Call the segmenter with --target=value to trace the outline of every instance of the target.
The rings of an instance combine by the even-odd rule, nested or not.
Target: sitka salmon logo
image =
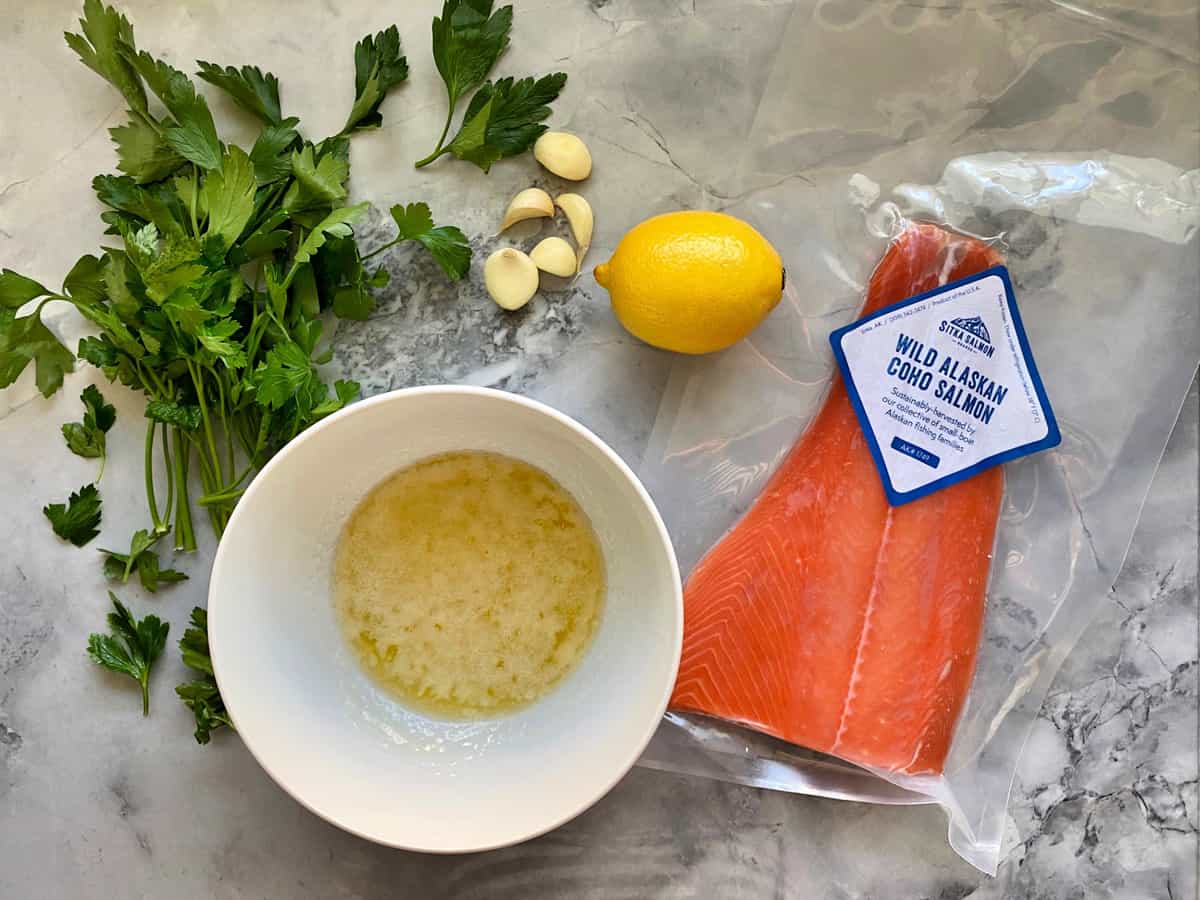
[[[990,334],[981,317],[977,316],[956,318],[949,321],[944,320],[940,323],[939,331],[946,334],[957,343],[964,348],[991,358],[995,352],[995,348],[991,341]]]

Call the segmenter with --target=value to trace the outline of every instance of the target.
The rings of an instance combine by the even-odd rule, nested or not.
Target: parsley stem
[[[446,120],[441,134],[437,142],[436,148],[430,155],[415,163],[415,168],[420,169],[428,165],[449,150],[443,146],[452,122],[454,110],[458,98],[452,95],[448,97],[448,111]]]
[[[161,137],[163,134],[163,130],[159,122],[147,113],[131,107],[129,112],[141,120]]]
[[[400,243],[405,239],[402,238],[397,238],[386,243],[360,258],[360,262],[365,262],[380,253]]]
[[[219,541],[223,533],[223,523],[220,519],[215,508],[211,507],[206,507],[211,527],[215,535]]]
[[[250,228],[246,229],[243,233],[250,235],[256,234],[262,225],[270,215],[280,195],[291,183],[292,178],[285,178],[276,185],[267,199],[262,205],[260,213],[255,218]]]
[[[201,481],[207,491],[209,485],[213,484],[213,477],[209,460],[205,454],[203,445],[197,437],[189,432],[186,435],[190,444],[194,447],[201,466]]]
[[[162,533],[166,530],[159,516],[155,495],[153,464],[153,450],[156,424],[155,420],[148,420],[144,454],[144,468],[145,488],[149,510],[155,532]]]
[[[415,163],[414,167],[418,169],[426,167],[433,162],[450,151],[448,147],[442,148],[439,141],[439,148],[430,155]]]
[[[197,217],[197,209],[199,200],[198,193],[199,171],[197,166],[193,163],[192,166],[192,194],[190,208],[190,213],[193,236],[199,237],[199,229]]]
[[[221,505],[237,499],[245,492],[245,489],[239,488],[211,494],[207,494],[199,498],[198,501],[202,506],[217,505]]]
[[[138,680],[141,686],[142,699],[143,703],[143,716],[149,716],[149,698],[148,689],[149,667],[148,664],[141,673]]]
[[[221,461],[217,450],[204,391],[203,380],[203,375],[192,361],[188,359],[187,366],[196,391],[198,403],[200,407],[204,429],[209,451],[214,479],[219,484],[223,479]]]
[[[254,472],[255,468],[252,463],[245,467],[235,480],[226,487],[226,490],[231,491],[240,487],[243,481]]]
[[[174,479],[178,496],[175,527],[176,537],[176,550],[194,551],[196,547],[190,513],[190,504],[188,496],[188,462],[190,449],[182,429],[175,428]]]
[[[249,410],[238,417],[238,438],[245,454],[249,460],[250,468],[253,468],[256,451],[251,439],[252,437],[252,424],[249,420]]]
[[[224,385],[224,378],[213,368],[209,367],[208,370],[216,384],[218,393],[218,409],[221,425],[224,432],[228,465],[228,470],[231,475],[236,469],[236,460],[232,427],[230,421],[231,416],[227,404],[227,397]]]
[[[164,524],[170,522],[172,514],[175,496],[175,481],[169,447],[169,428],[164,425],[161,434],[161,449],[164,462],[164,467],[167,474],[167,495],[163,517]]]
[[[158,395],[170,399],[172,393],[167,391],[161,379],[156,375],[152,369],[143,366],[140,361],[134,359],[134,364],[143,383],[150,382]]]

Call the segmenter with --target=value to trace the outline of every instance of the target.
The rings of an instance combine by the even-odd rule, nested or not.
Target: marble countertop
[[[1035,726],[1018,773],[1003,864],[991,880],[954,855],[937,808],[877,807],[775,793],[637,768],[591,811],[547,836],[516,848],[464,857],[432,857],[381,848],[347,835],[309,814],[278,789],[231,734],[199,748],[171,689],[184,672],[173,652],[154,677],[151,720],[143,723],[126,687],[88,663],[82,649],[101,619],[105,588],[94,554],[56,542],[37,510],[90,478],[91,466],[62,449],[59,424],[75,417],[79,389],[99,374],[83,366],[51,400],[41,399],[26,376],[0,396],[0,470],[6,473],[0,573],[0,897],[426,897],[1180,898],[1197,895],[1198,391],[1192,384],[1117,585],[1059,674]],[[517,4],[513,43],[499,74],[570,73],[551,123],[586,136],[596,160],[597,258],[638,218],[669,207],[730,207],[751,189],[795,179],[816,183],[903,157],[908,181],[935,182],[949,156],[1007,146],[1046,151],[1108,149],[1195,170],[1200,17],[1194,0],[990,0],[935,3],[851,0],[568,0]],[[124,4],[142,45],[186,69],[193,58],[262,65],[280,75],[286,108],[314,135],[336,131],[351,97],[353,41],[397,20],[412,69],[411,82],[385,103],[383,129],[354,138],[352,192],[380,206],[423,199],[470,234],[477,251],[473,277],[451,289],[421,257],[390,256],[394,277],[372,319],[338,331],[337,364],[361,380],[367,393],[438,379],[501,386],[566,407],[632,460],[644,451],[672,361],[623,334],[591,279],[539,299],[515,318],[499,313],[482,292],[477,269],[508,196],[543,177],[528,159],[496,165],[490,176],[453,162],[416,173],[409,164],[435,142],[445,109],[427,38],[434,0],[398,4],[132,0]],[[70,55],[60,36],[78,14],[75,2],[0,0],[0,46],[9,88],[0,99],[0,264],[55,284],[79,255],[98,246],[101,229],[88,181],[115,166],[106,130],[123,120],[118,97]],[[119,412],[104,480],[105,528],[97,547],[142,525],[140,398],[106,387]],[[192,579],[151,600],[177,635],[205,593],[213,540],[205,534],[198,554],[178,561]],[[777,133],[779,84],[804,83],[805,133]],[[233,139],[251,139],[252,127],[221,99],[213,111]],[[83,331],[70,313],[55,312],[52,326],[68,337]]]

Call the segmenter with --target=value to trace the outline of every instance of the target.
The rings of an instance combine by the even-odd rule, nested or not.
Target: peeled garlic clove
[[[539,281],[538,268],[529,256],[517,249],[509,247],[497,250],[490,255],[484,264],[484,281],[488,293],[499,306],[507,310],[517,310],[524,306],[536,293]]]
[[[569,277],[575,274],[577,270],[577,260],[575,252],[567,241],[560,237],[554,236],[543,239],[532,251],[529,256],[538,269],[560,277]]]
[[[582,267],[582,263],[590,246],[593,232],[594,220],[592,208],[586,199],[579,194],[571,193],[560,194],[554,202],[562,209],[567,219],[578,248],[576,267],[577,271]]]
[[[536,217],[549,217],[553,215],[554,207],[553,203],[547,192],[539,188],[531,187],[520,192],[513,198],[508,207],[500,228],[501,233],[517,222]]]
[[[585,179],[591,174],[592,162],[590,152],[581,139],[572,134],[564,132],[546,132],[536,140],[533,150],[535,159],[550,172],[563,178],[576,181]]]

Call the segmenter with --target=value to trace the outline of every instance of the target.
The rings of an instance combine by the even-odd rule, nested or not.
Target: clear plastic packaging
[[[833,373],[828,333],[856,317],[870,272],[909,218],[930,220],[993,241],[1005,256],[1034,354],[1063,433],[1062,446],[1009,464],[976,672],[942,776],[908,776],[862,769],[711,718],[671,712],[642,760],[643,765],[774,789],[879,803],[937,803],[948,812],[950,843],[967,861],[994,874],[1002,851],[1008,794],[1023,746],[1055,672],[1101,604],[1120,569],[1147,490],[1200,358],[1200,262],[1195,237],[1200,218],[1200,172],[1184,172],[1162,161],[1098,154],[990,153],[951,160],[938,183],[878,185],[870,173],[848,172],[822,189],[795,179],[751,194],[728,211],[751,222],[780,249],[789,277],[783,300],[769,319],[745,342],[720,355],[679,360],[672,372],[640,471],[664,513],[685,573],[742,516],[819,407]]]

